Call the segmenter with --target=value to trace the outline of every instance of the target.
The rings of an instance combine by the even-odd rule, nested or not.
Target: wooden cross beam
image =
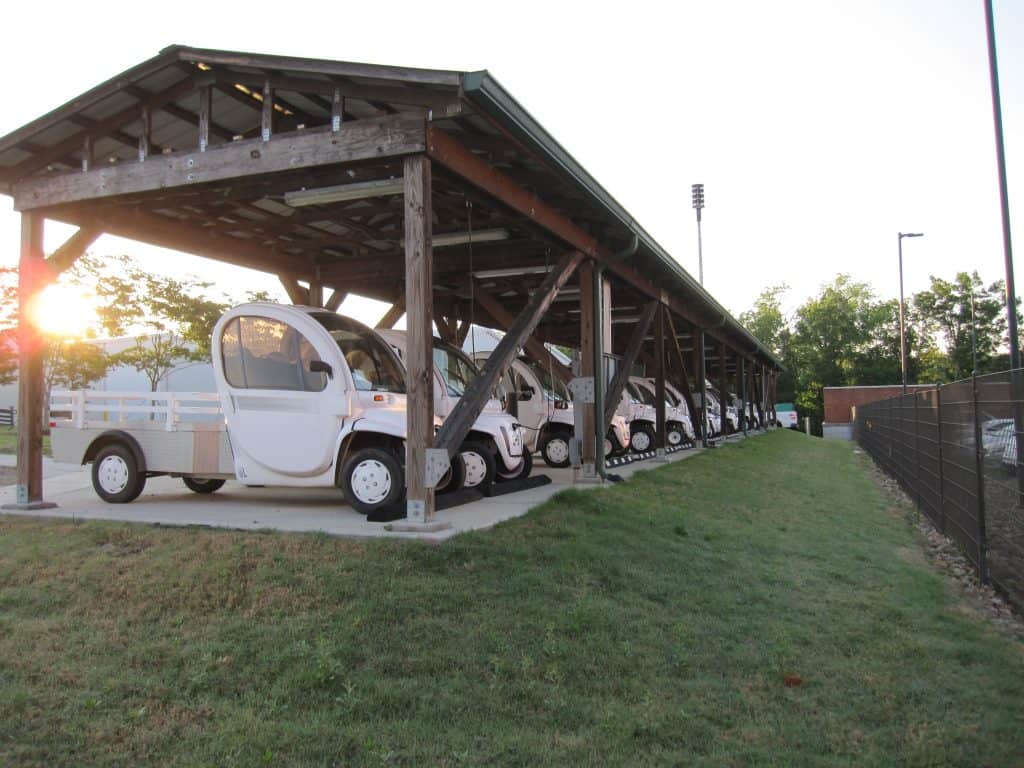
[[[532,296],[526,307],[507,330],[504,336],[485,362],[480,374],[470,384],[454,409],[446,419],[437,435],[435,443],[438,448],[446,449],[450,457],[456,452],[478,417],[498,382],[510,366],[516,352],[530,336],[556,296],[584,257],[582,253],[574,251],[564,255]]]
[[[96,227],[83,226],[47,258],[45,263],[54,279],[74,264],[84,253],[87,248],[103,233],[101,229]]]
[[[658,301],[651,301],[645,305],[634,328],[619,367],[606,395],[605,402],[604,422],[601,431],[602,435],[610,425],[634,363],[659,305]]]
[[[340,289],[334,289],[323,305],[330,312],[337,312],[341,304],[348,295],[348,291]]]
[[[392,306],[375,326],[378,329],[391,329],[406,312],[406,295],[404,290],[395,300]]]
[[[85,171],[76,171],[49,176],[24,178],[14,184],[15,210],[23,210],[120,195],[160,191],[172,187],[190,187],[198,184],[346,162],[412,154],[423,150],[425,143],[423,121],[391,117],[377,120],[359,120],[342,132],[306,131],[272,137],[267,140],[255,139],[211,146],[206,151],[175,152],[168,155],[154,156],[147,162],[127,163]]]
[[[550,367],[555,376],[564,383],[568,383],[572,377],[571,371],[551,354],[544,344],[534,337],[530,336],[523,341],[522,346],[534,359]],[[507,332],[512,328],[516,320],[492,294],[478,286],[474,286],[473,293],[474,298],[499,326]]]
[[[301,286],[295,278],[290,276],[280,275],[279,279],[293,305],[305,305],[309,303],[309,294],[307,290]]]

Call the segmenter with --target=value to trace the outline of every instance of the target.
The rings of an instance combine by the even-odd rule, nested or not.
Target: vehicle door
[[[330,337],[310,321],[302,332],[287,320],[253,314],[233,317],[221,327],[214,347],[218,384],[239,478],[257,481],[272,473],[288,476],[309,477],[325,472],[333,463],[336,439],[346,410],[340,369],[343,364]],[[334,376],[309,368],[314,361],[329,362]]]
[[[545,399],[545,394],[541,384],[526,364],[519,360],[515,360],[511,368],[514,390],[510,395],[517,400],[517,418],[519,422],[534,429],[538,429],[549,420]]]

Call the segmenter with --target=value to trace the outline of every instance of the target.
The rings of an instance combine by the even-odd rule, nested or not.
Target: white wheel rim
[[[97,473],[97,478],[101,487],[106,493],[113,494],[119,493],[127,487],[129,478],[128,466],[125,460],[119,456],[112,455],[104,458],[100,463]]]
[[[487,466],[483,457],[479,454],[475,452],[463,452],[462,455],[466,465],[466,479],[464,485],[466,487],[475,487],[481,484],[485,480],[487,472]]]
[[[604,440],[604,445],[605,457],[609,456],[612,452],[613,448],[612,442],[607,436]]]
[[[547,443],[545,449],[546,457],[553,463],[558,464],[567,460],[569,453],[568,445],[566,441],[561,438],[554,438]]]
[[[388,497],[392,487],[392,480],[391,475],[387,468],[382,462],[372,459],[367,459],[359,463],[352,472],[351,479],[351,485],[353,493],[357,500],[365,504],[376,504]]]
[[[682,441],[682,433],[678,430],[674,429],[668,432],[668,440],[669,444],[674,446],[680,444]]]
[[[650,446],[651,441],[649,436],[646,432],[642,432],[633,433],[631,440],[632,447],[637,451],[646,451]]]

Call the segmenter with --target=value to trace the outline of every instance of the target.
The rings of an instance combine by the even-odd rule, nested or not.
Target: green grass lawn
[[[180,530],[110,524],[0,520],[0,764],[7,765],[671,765],[1020,765],[1024,757],[1024,647],[989,628],[927,564],[907,517],[891,510],[848,445],[779,431],[643,474],[612,490],[566,492],[524,518],[437,546],[400,542],[350,542],[325,537]]]
[[[0,427],[0,454],[17,454],[17,429],[14,427]],[[43,455],[52,457],[52,453],[49,435],[43,435]]]

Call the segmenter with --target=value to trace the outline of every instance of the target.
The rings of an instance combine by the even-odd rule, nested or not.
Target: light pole
[[[901,355],[902,389],[902,393],[905,395],[907,391],[907,363],[904,310],[903,266],[902,249],[902,239],[906,237],[922,237],[924,233],[905,233],[899,232],[898,237],[899,267],[899,320]]]
[[[701,223],[702,214],[701,213],[704,206],[704,184],[692,184],[692,191],[693,207],[696,211],[696,215],[698,238],[699,278],[700,284],[703,285],[703,271],[702,248]]]

